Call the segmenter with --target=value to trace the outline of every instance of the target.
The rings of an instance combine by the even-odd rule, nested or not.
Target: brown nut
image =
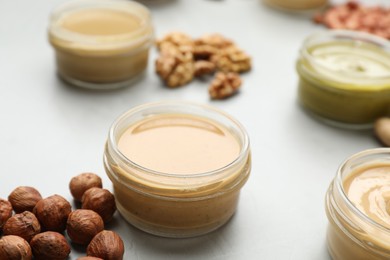
[[[6,236],[5,236],[0,239],[0,259],[3,260],[31,260],[32,258],[32,252],[30,246],[27,241],[22,238],[18,236],[10,235]]]
[[[238,74],[232,72],[228,73],[218,72],[209,87],[209,93],[211,98],[214,99],[224,99],[233,95],[237,92],[241,85],[241,80]]]
[[[214,63],[204,60],[199,60],[194,63],[195,69],[195,73],[193,74],[197,77],[201,77],[205,75],[214,73],[216,67]]]
[[[81,257],[76,260],[104,260],[101,258],[89,256],[84,256],[86,257]]]
[[[59,233],[50,231],[48,231],[35,235],[30,243],[31,248],[34,256],[34,259],[39,260],[63,260],[67,259],[71,251],[71,249],[65,237]]]
[[[93,238],[93,237],[104,229],[104,223],[100,215],[91,210],[81,209],[72,212],[69,216],[67,222],[67,233],[70,238],[74,243],[83,245],[87,245]]]
[[[85,192],[82,198],[82,209],[87,209],[92,210],[99,214],[102,218],[105,223],[109,222],[112,218],[116,210],[115,197],[111,192],[106,189],[96,188],[91,188]]]
[[[122,260],[124,253],[124,245],[122,240],[118,234],[112,231],[103,230],[94,237],[90,243],[87,248],[87,255],[90,256],[98,257],[102,258],[106,260]]]
[[[12,205],[13,209],[14,209],[15,213],[20,213],[26,211],[32,211],[37,202],[42,199],[41,195],[35,188],[27,186],[20,186],[13,190],[8,197],[8,199]]]
[[[386,117],[385,118],[381,118],[376,121],[374,126],[374,130],[377,137],[384,145],[389,147],[390,145],[390,118]]]
[[[387,203],[386,208],[388,214],[390,215],[390,199]]]
[[[69,184],[70,191],[73,197],[76,201],[81,201],[83,193],[90,188],[95,187],[102,188],[102,182],[101,178],[97,175],[93,173],[83,173],[79,175],[72,178]]]
[[[54,195],[41,200],[40,200],[33,209],[33,213],[35,214],[39,221],[43,230],[62,232],[65,230],[68,216],[71,212],[71,206],[66,199],[59,195]]]
[[[12,216],[12,213],[13,209],[11,204],[9,201],[2,199],[0,199],[0,231],[1,231],[3,226],[8,219]]]
[[[17,214],[16,214],[10,218],[8,220],[4,225],[3,227],[3,231],[5,235],[15,235],[21,237],[27,241],[28,242],[37,234],[41,232],[41,227],[39,222],[35,215],[29,211],[25,211],[25,212]]]

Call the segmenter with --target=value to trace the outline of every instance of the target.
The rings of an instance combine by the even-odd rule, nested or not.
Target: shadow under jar
[[[104,157],[105,170],[113,183],[118,210],[127,221],[136,227],[151,234],[167,237],[192,237],[208,233],[225,224],[232,216],[236,210],[241,189],[248,179],[251,167],[249,139],[243,127],[230,116],[211,107],[179,102],[164,102],[143,105],[130,110],[114,122],[110,130]]]
[[[154,39],[154,33],[150,13],[146,7],[134,1],[116,0],[77,0],[67,2],[56,8],[51,15],[48,31],[50,44],[55,48],[58,75],[66,81],[76,86],[94,89],[111,89],[127,86],[140,76],[147,66],[149,49]]]
[[[390,148],[379,148],[361,152],[351,157],[344,162],[339,169],[335,178],[329,188],[326,197],[326,211],[329,221],[327,237],[328,250],[334,260],[379,260],[390,259]]]
[[[305,109],[325,122],[336,126],[354,129],[371,128],[377,118],[390,115],[390,43],[386,40],[366,33],[338,30],[333,30],[315,34],[306,39],[301,50],[300,57],[297,63],[297,70],[300,77],[298,91],[299,102]]]

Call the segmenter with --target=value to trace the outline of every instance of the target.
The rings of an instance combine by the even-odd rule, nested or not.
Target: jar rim
[[[327,37],[324,43],[334,41],[354,41],[360,43],[367,43],[372,44],[385,51],[390,54],[390,42],[385,39],[375,35],[363,32],[348,30],[337,29],[335,30],[331,30],[319,32],[313,34],[309,36],[305,39],[301,48],[300,53],[301,57],[308,61],[313,67],[320,68],[321,70],[331,74],[345,76],[345,73],[335,71],[323,65],[319,62],[309,53],[308,49],[315,44],[316,40]],[[381,84],[374,89],[385,89],[389,88],[390,82],[390,71],[387,75],[379,76],[375,76],[353,75],[353,79],[359,80],[359,85],[365,86],[373,82],[384,83],[388,83],[383,86]],[[348,81],[336,80],[332,80],[339,83],[348,83]],[[363,84],[362,81],[366,81]]]
[[[50,36],[65,42],[74,42],[88,46],[111,47],[112,45],[116,46],[125,47],[135,45],[142,42],[151,43],[154,38],[154,33],[151,21],[150,13],[147,7],[134,1],[118,0],[70,0],[54,8],[50,14],[48,32]],[[90,35],[72,31],[62,27],[59,22],[65,15],[81,10],[95,9],[98,8],[105,8],[128,12],[141,20],[140,27],[132,32],[112,35]],[[137,12],[132,12],[132,7],[140,9],[146,15],[141,15]],[[146,32],[143,35],[142,32]]]
[[[355,154],[349,157],[339,166],[334,182],[336,188],[341,196],[343,202],[345,202],[347,207],[353,212],[353,214],[365,222],[367,222],[376,227],[390,233],[390,228],[383,225],[375,221],[369,217],[356,207],[353,203],[348,197],[344,189],[343,184],[343,167],[349,162],[367,155],[386,153],[390,156],[390,148],[375,148],[371,149],[368,149]]]
[[[110,127],[108,139],[108,143],[113,152],[124,162],[141,171],[147,172],[149,174],[157,176],[176,178],[197,178],[217,175],[239,164],[244,159],[248,157],[250,144],[249,137],[245,129],[240,122],[228,114],[211,106],[185,101],[160,101],[158,102],[152,102],[137,106],[124,113],[115,120]],[[130,116],[145,109],[160,106],[173,106],[182,107],[187,106],[204,109],[206,111],[212,112],[224,117],[237,126],[242,136],[242,143],[240,152],[234,160],[226,165],[217,169],[205,172],[185,174],[177,173],[169,173],[153,170],[138,164],[127,157],[119,150],[117,143],[115,140],[115,134],[117,126],[125,119]]]

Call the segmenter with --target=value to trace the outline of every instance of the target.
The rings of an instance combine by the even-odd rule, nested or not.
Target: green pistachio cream
[[[366,33],[334,30],[314,35],[306,40],[301,51],[301,55],[297,63],[297,71],[300,76],[298,92],[299,100],[302,106],[325,121],[340,126],[352,128],[363,128],[372,127],[373,123],[377,118],[390,115],[390,43],[386,40]]]

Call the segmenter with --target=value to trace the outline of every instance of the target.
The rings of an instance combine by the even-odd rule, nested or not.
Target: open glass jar
[[[297,70],[300,77],[298,91],[299,101],[303,107],[319,118],[328,123],[347,128],[370,128],[377,118],[390,115],[390,44],[387,40],[365,33],[349,31],[335,30],[315,34],[307,38],[302,47],[297,65]]]
[[[318,9],[327,5],[329,1],[327,0],[263,0],[265,3],[273,7],[284,10],[289,11],[305,11]]]
[[[351,190],[351,178],[360,181],[364,180],[369,182],[364,183],[374,186],[369,188],[363,186],[362,192],[368,192],[364,195],[364,199],[358,202],[372,203],[367,206],[368,209],[379,206],[385,208],[387,207],[378,202],[384,199],[390,199],[390,194],[386,194],[390,191],[390,148],[380,148],[361,152],[347,159],[340,167],[335,178],[329,188],[326,197],[326,211],[329,222],[327,238],[328,248],[330,254],[334,260],[364,260],[368,259],[373,260],[379,260],[390,259],[390,213],[386,213],[386,209],[378,214],[382,218],[377,218],[377,215],[371,215],[372,210],[368,210],[365,213],[356,202],[353,202],[355,195],[360,193],[355,191],[351,192],[347,191],[348,185]],[[371,177],[360,178],[357,173],[371,174]],[[375,180],[379,176],[385,176],[386,180],[384,183],[383,179]]]
[[[149,49],[154,39],[154,33],[149,10],[142,5],[134,1],[116,0],[75,0],[64,3],[52,11],[48,30],[49,40],[56,52],[57,70],[61,78],[74,85],[87,88],[98,89],[109,89],[127,86],[137,78],[145,69],[147,65]]]
[[[227,222],[236,210],[241,189],[249,177],[251,166],[251,160],[248,136],[241,124],[228,115],[211,107],[182,102],[162,102],[143,105],[130,110],[116,120],[110,130],[104,156],[104,163],[107,174],[113,183],[118,210],[126,220],[137,228],[156,235],[168,237],[190,237],[204,234],[213,231]]]

